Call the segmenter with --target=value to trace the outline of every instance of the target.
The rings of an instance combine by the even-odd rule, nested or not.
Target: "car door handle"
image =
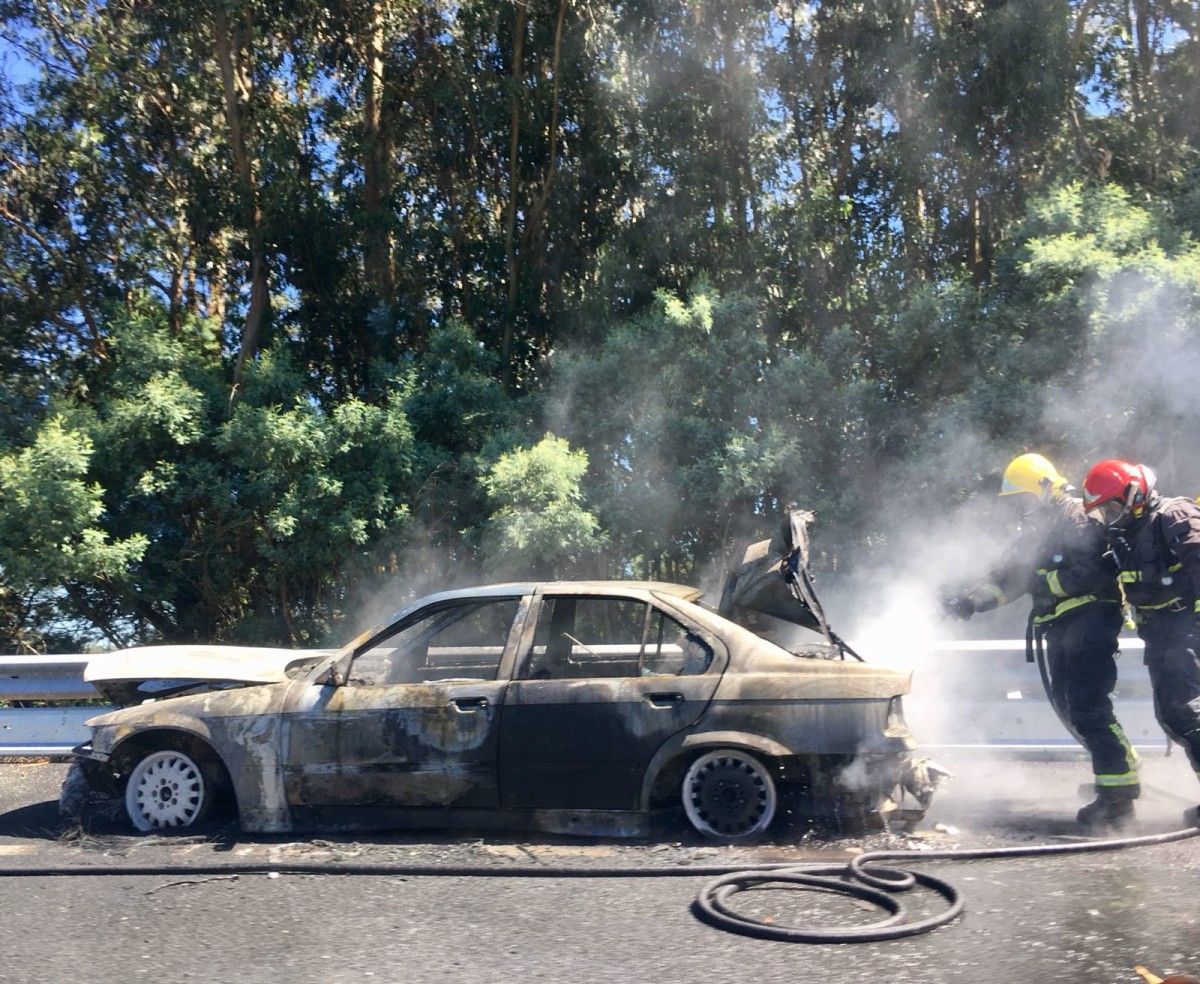
[[[646,699],[652,706],[664,708],[673,707],[683,703],[684,698],[682,694],[677,692],[660,692],[658,693],[651,693],[647,695]]]
[[[484,709],[488,707],[489,703],[488,698],[484,696],[468,697],[456,698],[452,700],[452,704],[460,711],[470,711]]]

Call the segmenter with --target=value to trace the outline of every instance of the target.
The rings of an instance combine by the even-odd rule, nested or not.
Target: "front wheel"
[[[150,753],[141,759],[129,775],[125,795],[126,812],[137,831],[147,832],[161,829],[189,827],[199,822],[209,811],[215,790],[211,782],[206,782],[204,771],[192,757],[178,750],[164,750]]]
[[[776,786],[769,770],[759,759],[749,753],[732,749],[723,749],[704,754],[695,760],[686,772],[682,784],[682,801],[687,818],[693,827],[704,836],[728,842],[736,842],[750,839],[764,832],[775,818],[777,803]]]

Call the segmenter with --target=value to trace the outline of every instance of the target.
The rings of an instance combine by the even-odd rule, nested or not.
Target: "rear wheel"
[[[723,749],[703,754],[693,762],[684,775],[681,792],[684,809],[690,823],[699,832],[708,837],[728,842],[748,840],[766,831],[775,818],[778,799],[775,783],[769,770],[759,759],[749,753],[733,749]]]
[[[190,755],[181,751],[168,749],[151,752],[140,759],[129,775],[125,793],[126,811],[134,827],[143,832],[165,829],[190,827],[201,821],[210,810],[216,789],[209,770]]]

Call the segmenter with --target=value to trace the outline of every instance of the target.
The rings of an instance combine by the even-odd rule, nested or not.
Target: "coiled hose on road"
[[[950,922],[964,910],[964,899],[950,883],[930,875],[882,865],[884,861],[982,860],[1091,853],[1170,843],[1200,836],[1200,825],[1160,834],[1060,845],[930,851],[876,851],[863,853],[844,864],[793,864],[721,866],[668,865],[644,867],[373,864],[298,862],[236,862],[177,865],[83,865],[0,868],[0,877],[121,876],[190,876],[244,874],[328,874],[418,877],[592,878],[715,877],[702,888],[692,908],[698,917],[717,928],[757,938],[790,942],[829,943],[884,941],[920,934]],[[815,891],[845,895],[871,903],[887,913],[884,919],[866,925],[807,927],[784,926],[753,919],[734,910],[728,902],[733,895],[769,884],[788,884]],[[924,918],[908,922],[905,907],[895,896],[918,885],[931,889],[947,901],[946,910]]]
[[[727,873],[704,885],[694,904],[699,917],[718,928],[758,938],[783,941],[817,943],[869,942],[896,939],[923,933],[950,922],[964,910],[964,900],[956,888],[946,881],[923,873],[883,866],[880,862],[900,860],[973,860],[1063,855],[1102,852],[1174,842],[1200,836],[1200,827],[1189,827],[1167,833],[1060,845],[930,851],[876,851],[860,854],[844,865],[784,865]],[[727,903],[732,895],[771,883],[795,884],[814,890],[848,895],[871,903],[889,913],[883,920],[864,925],[812,928],[783,926],[758,920],[737,912]],[[909,890],[920,884],[942,896],[948,904],[945,910],[920,920],[906,921],[907,912],[895,894]]]

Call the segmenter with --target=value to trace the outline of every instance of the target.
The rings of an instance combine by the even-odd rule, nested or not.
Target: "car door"
[[[397,624],[395,631],[353,658],[344,686],[313,686],[287,714],[285,745],[285,789],[289,804],[295,807],[432,807],[493,808],[498,805],[497,768],[499,714],[506,682],[498,678],[511,637],[519,636],[523,610],[519,596],[448,601],[422,609]]]
[[[650,597],[561,593],[541,595],[536,604],[536,625],[526,625],[515,673],[501,712],[500,779],[502,805],[512,808],[636,809],[643,775],[652,756],[670,736],[696,722],[713,696],[725,655],[717,641],[651,601]]]

